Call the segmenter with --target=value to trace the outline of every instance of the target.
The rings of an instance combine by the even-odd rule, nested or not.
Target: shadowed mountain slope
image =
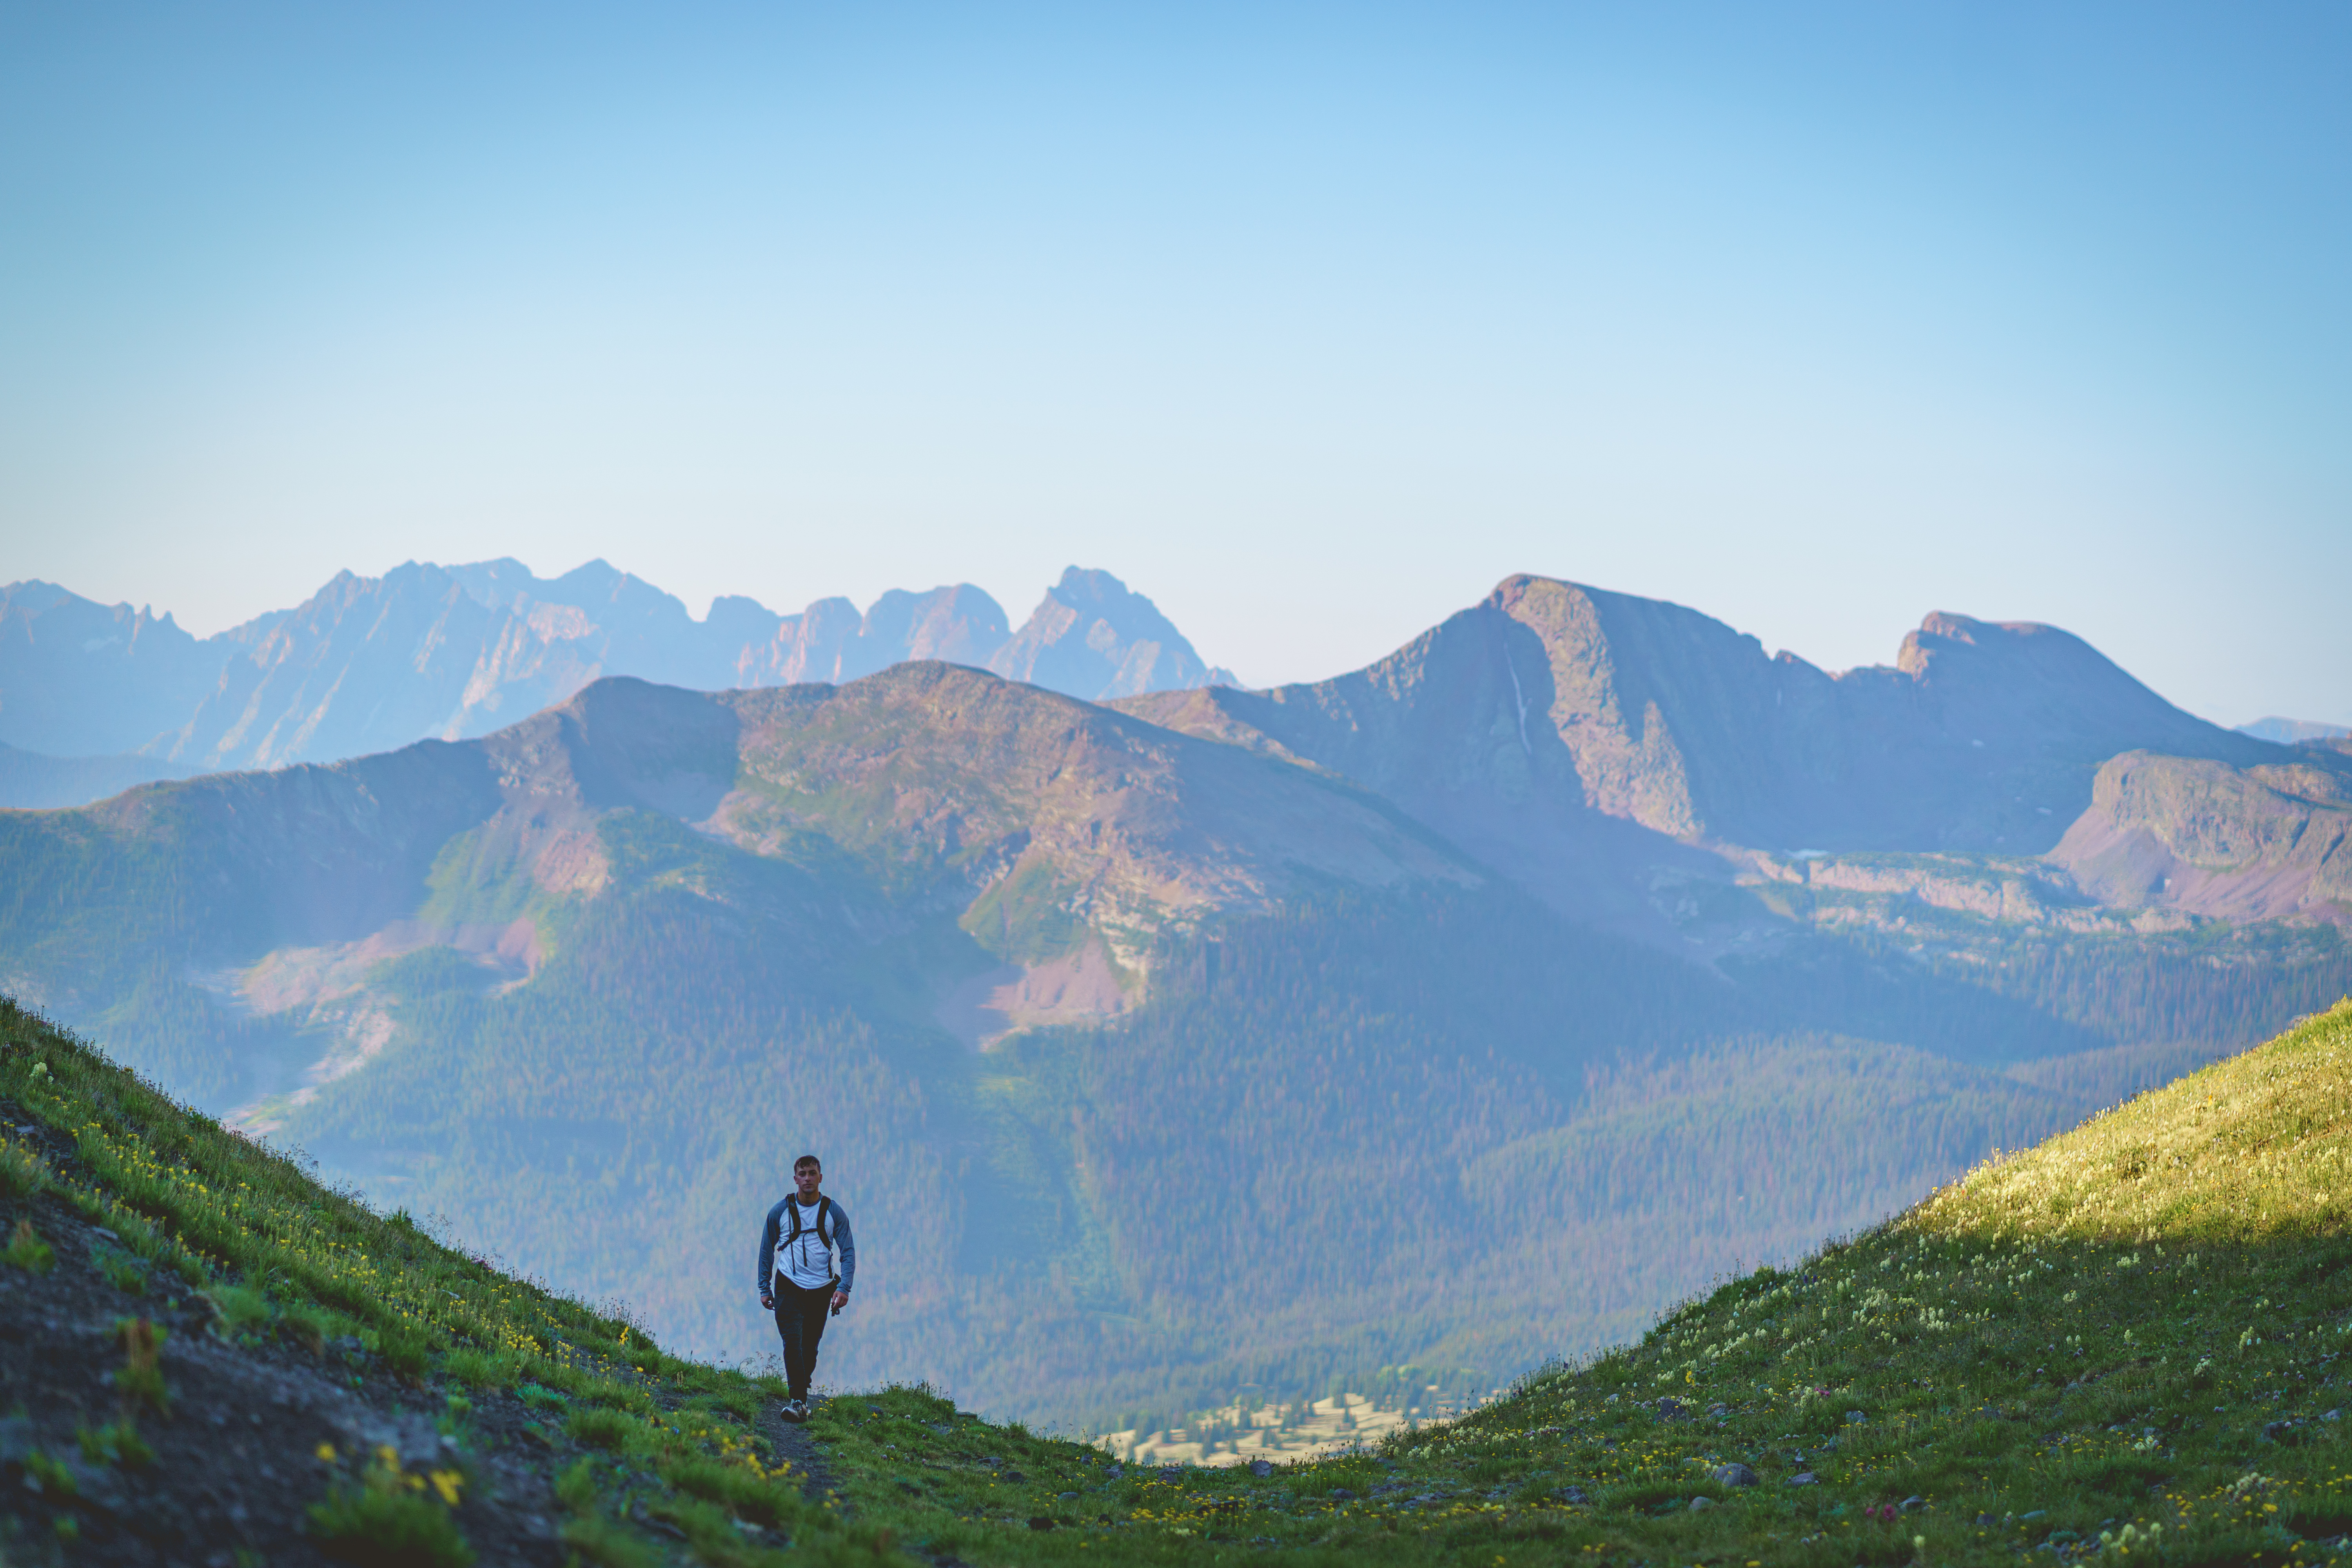
[[[2077,638],[2045,626],[1989,624],[1937,613],[1906,639],[1896,664],[1829,674],[1683,606],[1520,575],[1381,662],[1331,680],[1252,692],[1220,688],[1150,694],[1118,705],[1163,724],[1307,763],[1366,784],[1562,909],[1633,931],[1664,931],[1658,889],[1722,878],[1713,849],[1732,846],[1817,852],[1932,851],[2030,856],[2049,849],[2091,803],[2093,776],[2110,756],[2137,747],[2243,766],[2290,759],[2288,750],[2209,724],[2173,708]]]
[[[1829,674],[1683,606],[1519,575],[1391,657],[1348,677],[1265,690],[1154,693],[1124,705],[1160,721],[1234,741],[1246,732],[1451,823],[1533,803],[1589,809],[1671,837],[1777,848],[1993,850],[2033,854],[2049,847],[2090,803],[2091,776],[2107,758],[2134,748],[2244,764],[2284,759],[2282,749],[2198,720],[2172,707],[2076,637],[2051,626],[1989,624],[1938,612],[1906,638],[1895,665]]]

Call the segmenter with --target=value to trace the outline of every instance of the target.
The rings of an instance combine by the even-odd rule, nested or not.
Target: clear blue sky
[[[600,554],[688,600],[740,591],[786,609],[822,595],[974,580],[1021,616],[1065,563],[1104,565],[1155,597],[1207,656],[1256,682],[1321,677],[1370,660],[1519,569],[1686,602],[1831,668],[1882,660],[1929,609],[2063,624],[2208,717],[2352,718],[2352,6],[2330,5],[337,5],[0,4],[0,579],[42,575],[97,598],[154,604],[201,632],[303,598],[336,569],[511,554],[551,574]]]

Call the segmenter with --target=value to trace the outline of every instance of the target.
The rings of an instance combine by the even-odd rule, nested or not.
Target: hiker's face
[[[818,1196],[822,1177],[821,1167],[816,1165],[803,1165],[795,1170],[794,1178],[799,1196],[803,1201],[812,1200]]]

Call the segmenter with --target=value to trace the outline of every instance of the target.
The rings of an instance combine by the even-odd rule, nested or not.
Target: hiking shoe
[[[804,1422],[809,1419],[810,1413],[806,1399],[795,1399],[789,1402],[787,1411],[790,1419],[798,1422]]]

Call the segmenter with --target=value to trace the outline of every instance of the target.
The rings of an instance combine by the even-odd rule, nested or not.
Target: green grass
[[[506,1389],[598,1450],[559,1481],[570,1550],[590,1563],[933,1561],[950,1555],[973,1565],[1277,1560],[1286,1564],[1787,1563],[2066,1562],[2102,1550],[2156,1563],[2316,1563],[2352,1528],[2352,1447],[2329,1413],[2352,1405],[2352,1002],[2262,1047],[2131,1101],[2034,1149],[1992,1161],[1889,1223],[1805,1259],[1728,1280],[1606,1356],[1531,1373],[1507,1400],[1349,1456],[1274,1473],[1120,1471],[1081,1443],[979,1421],[929,1387],[899,1385],[826,1401],[811,1426],[841,1489],[822,1506],[746,1423],[776,1391],[758,1379],[662,1355],[630,1324],[512,1279],[310,1183],[297,1166],[226,1134],[20,1013],[0,1009],[0,1088],[73,1140],[93,1184],[20,1163],[143,1258],[200,1284],[252,1334],[289,1335],[299,1313],[337,1313],[382,1344],[410,1344],[447,1391]],[[341,1478],[318,1516],[327,1542],[414,1530],[417,1552],[457,1552],[431,1522],[464,1523],[431,1482],[356,1475]],[[156,1363],[135,1320],[124,1320],[125,1373]],[[1717,1472],[1739,1464],[1759,1484],[1729,1487]]]
[[[2261,1047],[2137,1099],[2032,1151],[1995,1160],[1890,1223],[1790,1268],[1734,1279],[1608,1356],[1530,1375],[1510,1397],[1458,1422],[1402,1435],[1368,1452],[1257,1479],[1234,1471],[1109,1476],[1081,1448],[972,1423],[923,1390],[835,1400],[817,1421],[861,1516],[969,1563],[1187,1562],[1261,1543],[1288,1563],[1941,1563],[2069,1561],[2099,1550],[2160,1563],[2311,1563],[2346,1554],[2324,1545],[2352,1531],[2352,1444],[2325,1413],[2352,1405],[2352,1033],[2349,1003]],[[1711,1473],[1737,1463],[1759,1484],[1729,1488]]]
[[[397,1378],[420,1385],[438,1380],[454,1417],[469,1390],[508,1390],[586,1443],[627,1454],[635,1469],[576,1469],[565,1500],[574,1516],[565,1539],[584,1560],[622,1565],[672,1560],[599,1499],[604,1489],[631,1489],[656,1517],[673,1518],[706,1561],[756,1564],[784,1561],[779,1552],[746,1544],[729,1519],[791,1523],[796,1552],[822,1561],[835,1549],[872,1562],[882,1542],[835,1513],[804,1507],[801,1477],[745,1424],[774,1398],[761,1379],[668,1357],[634,1323],[512,1278],[425,1235],[404,1215],[379,1216],[348,1195],[321,1189],[297,1163],[224,1131],[40,1020],[0,1000],[0,1090],[71,1142],[80,1169],[64,1175],[26,1143],[8,1142],[0,1168],[11,1196],[50,1193],[122,1239],[123,1253],[100,1258],[110,1280],[134,1258],[179,1276],[210,1303],[219,1332],[253,1342],[276,1337],[314,1353],[350,1332]],[[458,1473],[406,1474],[383,1457],[331,1481],[310,1521],[325,1552],[352,1561],[455,1563],[469,1562]],[[116,1327],[123,1363],[114,1375],[126,1405],[168,1418],[172,1407],[160,1329],[142,1317],[124,1317]],[[83,1434],[85,1453],[136,1465],[147,1453],[128,1421]],[[26,1269],[52,1268],[54,1254],[28,1223],[18,1225],[5,1256]],[[71,1486],[70,1473],[52,1465],[53,1489]]]
[[[47,1272],[54,1265],[54,1251],[33,1227],[28,1220],[20,1220],[14,1231],[5,1251],[0,1253],[0,1259],[9,1265],[36,1274]]]
[[[404,1473],[388,1449],[356,1479],[337,1481],[327,1498],[309,1510],[310,1531],[327,1555],[370,1568],[469,1568],[476,1556],[454,1517],[453,1505],[440,1489],[452,1481],[447,1472],[434,1480]]]

